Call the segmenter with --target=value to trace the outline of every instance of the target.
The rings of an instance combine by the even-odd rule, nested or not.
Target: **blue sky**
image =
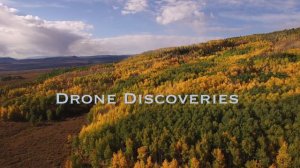
[[[0,56],[8,56],[19,58],[38,56],[94,55],[109,54],[133,54],[158,48],[191,44],[209,40],[256,33],[262,33],[289,28],[300,27],[300,2],[297,0],[255,0],[54,0],[50,1],[34,0],[0,0]]]

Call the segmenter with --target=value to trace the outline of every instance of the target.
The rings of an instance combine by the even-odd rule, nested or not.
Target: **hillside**
[[[66,166],[80,167],[84,166],[91,167],[146,167],[182,167],[186,166],[193,167],[300,167],[300,68],[300,28],[264,34],[218,40],[187,46],[162,49],[141,54],[115,64],[97,65],[49,77],[33,85],[11,88],[0,88],[1,118],[5,120],[30,121],[34,123],[45,120],[58,120],[81,113],[89,111],[88,116],[89,124],[82,129],[79,135],[73,137],[72,154]],[[104,94],[115,93],[121,96],[125,92],[131,92],[139,94],[172,94],[176,95],[191,94],[239,94],[239,102],[236,106],[231,104],[225,105],[190,105],[186,104],[166,105],[126,105],[120,101],[117,105],[96,105],[92,106],[76,105],[55,105],[55,94],[61,91],[72,94]]]

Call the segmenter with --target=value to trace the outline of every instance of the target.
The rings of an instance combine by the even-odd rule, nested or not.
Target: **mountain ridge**
[[[88,65],[100,63],[108,63],[117,62],[121,60],[125,59],[129,57],[129,55],[100,55],[98,56],[86,56],[82,57],[76,56],[51,57],[41,58],[17,59],[9,57],[5,57],[1,58],[0,56],[0,71],[14,71],[27,70],[46,69],[50,68],[71,67],[75,67]]]

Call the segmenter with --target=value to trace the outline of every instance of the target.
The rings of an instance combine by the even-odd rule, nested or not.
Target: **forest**
[[[192,168],[221,168],[230,167],[261,168],[265,167],[276,168],[300,167],[300,28],[263,34],[259,34],[211,41],[194,45],[154,50],[130,57],[118,63],[93,65],[80,68],[56,70],[42,76],[38,80],[20,85],[9,85],[0,87],[0,119],[6,121],[28,121],[34,125],[40,122],[48,121],[58,121],[71,116],[87,113],[88,124],[83,126],[79,135],[70,137],[72,151],[64,167],[75,167],[152,168],[156,167],[171,168],[187,167]],[[55,93],[63,93],[77,95],[115,94],[121,98],[127,92],[144,95],[150,94],[181,95],[198,93],[210,95],[238,95],[238,103],[225,105],[215,104],[194,105],[188,104],[125,104],[121,101],[113,104],[72,105],[68,104],[56,105]]]

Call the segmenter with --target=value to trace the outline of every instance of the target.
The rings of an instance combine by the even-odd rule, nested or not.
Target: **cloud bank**
[[[217,37],[226,37],[265,32],[300,26],[300,0],[292,0],[209,0],[57,0],[50,3],[42,3],[37,1],[23,2],[19,0],[0,0],[0,56],[11,56],[20,58],[32,56],[53,56],[76,55],[122,54],[133,54],[158,48],[190,44],[199,42]],[[22,14],[16,9],[7,6],[13,6],[19,9],[45,7],[50,8],[67,8],[71,3],[76,7],[83,5],[89,9],[91,5],[96,6],[102,5],[109,8],[107,14],[98,17],[110,17],[118,21],[125,21],[129,24],[123,26],[121,36],[105,38],[95,38],[90,32],[94,31],[99,35],[101,32],[93,30],[93,26],[81,21],[52,21],[43,19],[37,16],[27,15]],[[155,35],[143,32],[139,26],[134,24],[144,24],[142,28],[149,26],[145,31],[161,32],[167,34],[177,35],[179,36],[159,35]],[[131,32],[130,34],[123,33],[124,31]],[[135,31],[142,34],[134,34]],[[1,4],[2,1],[6,5]]]
[[[58,56],[77,55],[81,56],[90,55],[121,54],[132,54],[163,47],[175,46],[195,43],[201,41],[197,38],[176,36],[141,35],[126,35],[118,37],[104,38],[94,38],[88,31],[94,27],[81,21],[50,21],[42,19],[37,16],[27,15],[19,15],[17,9],[11,8],[0,3],[0,56],[8,56],[18,58],[22,58],[36,56]],[[134,11],[132,7],[129,4],[128,10]]]

